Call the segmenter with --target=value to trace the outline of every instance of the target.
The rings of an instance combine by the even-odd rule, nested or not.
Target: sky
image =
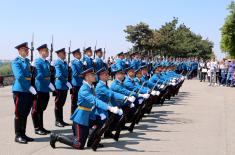
[[[101,47],[106,48],[107,56],[114,55],[121,51],[126,51],[133,45],[126,41],[124,30],[127,25],[132,25],[144,22],[150,25],[150,28],[158,28],[170,21],[175,17],[179,17],[179,23],[183,23],[197,34],[201,34],[204,39],[208,39],[214,42],[214,50],[219,59],[225,55],[221,53],[220,46],[220,40],[221,36],[220,31],[225,19],[229,12],[226,9],[231,0],[161,0],[74,0],[40,0],[36,1],[28,0],[0,0],[0,59],[6,59],[10,60],[15,58],[18,54],[14,47],[19,44],[25,42],[31,42],[32,34],[34,33],[35,48],[45,43],[50,44],[52,34],[54,37],[54,50],[66,47],[68,49],[70,39],[72,43],[71,48],[72,50],[89,46],[94,47],[97,41],[97,48]],[[37,57],[37,51],[35,51],[35,57]]]

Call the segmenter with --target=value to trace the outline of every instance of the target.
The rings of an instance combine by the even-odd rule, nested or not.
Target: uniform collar
[[[64,64],[65,60],[63,60],[60,58],[57,59],[61,61],[62,61]]]
[[[80,59],[74,58],[74,60],[79,61],[80,61]]]
[[[40,56],[39,58],[43,60],[44,61],[46,61],[46,59],[45,59]]]
[[[83,83],[89,86],[91,90],[93,88],[92,85],[90,85],[87,81],[83,80]]]
[[[25,58],[20,55],[18,57],[21,59],[25,61],[27,59]]]
[[[102,84],[106,85],[107,84],[103,81],[101,80],[99,80]]]

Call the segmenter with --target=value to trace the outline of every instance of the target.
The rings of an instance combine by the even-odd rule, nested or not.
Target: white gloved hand
[[[119,108],[117,107],[110,107],[110,112],[115,113],[113,114],[118,114],[119,110]]]
[[[160,95],[160,91],[157,91],[156,94],[158,97]]]
[[[138,101],[139,104],[142,104],[144,100],[143,98],[139,98]]]
[[[96,59],[94,59],[93,62],[96,63]]]
[[[164,87],[163,83],[160,87],[162,90]]]
[[[139,94],[138,97],[143,98],[145,98],[143,96],[145,95],[143,94]]]
[[[150,96],[150,94],[143,94],[143,98],[148,99]]]
[[[156,91],[154,89],[151,93],[151,95],[155,96],[156,95]]]
[[[72,89],[72,85],[68,82],[67,81],[66,86],[70,89]]]
[[[87,62],[85,61],[84,60],[83,65],[87,66]]]
[[[123,115],[123,110],[122,109],[118,109],[118,114],[119,116]]]
[[[30,86],[29,91],[34,95],[38,94],[37,93],[34,87],[32,86]]]
[[[128,101],[132,103],[135,101],[135,97],[133,96],[131,96],[127,98]]]
[[[101,113],[99,116],[101,117],[101,120],[105,120],[107,118],[105,114]]]
[[[173,82],[171,83],[173,87],[174,86],[177,84]]]
[[[129,107],[132,108],[136,107],[135,106],[135,104],[131,103]]]
[[[51,82],[48,87],[52,90],[50,91],[55,91],[55,87],[54,86]]]

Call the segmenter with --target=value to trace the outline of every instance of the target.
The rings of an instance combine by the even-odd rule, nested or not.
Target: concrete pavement
[[[135,127],[134,133],[122,132],[119,143],[109,139],[101,140],[105,147],[95,152],[89,149],[83,150],[81,151],[75,150],[62,144],[56,144],[57,149],[52,149],[49,144],[49,136],[39,136],[34,134],[33,126],[31,116],[28,119],[28,123],[27,134],[35,139],[35,141],[26,145],[21,145],[14,142],[14,130],[13,126],[14,112],[14,106],[11,92],[11,87],[0,88],[0,154],[20,154],[24,155],[57,154],[112,154],[148,154],[171,155],[235,155],[235,89],[220,87],[209,87],[204,83],[194,80],[190,80],[185,82],[178,95],[170,101],[168,101],[161,107],[154,107],[152,113],[143,119],[139,125]],[[71,130],[70,127],[62,128],[56,128],[54,125],[54,114],[53,110],[54,106],[54,97],[51,97],[48,107],[45,113],[45,128],[53,130],[56,132],[67,134],[71,134]],[[64,111],[65,111],[65,121],[69,122],[70,100],[70,96],[69,94]]]

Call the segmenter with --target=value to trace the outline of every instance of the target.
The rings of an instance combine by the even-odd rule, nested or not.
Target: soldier
[[[83,64],[81,60],[80,61],[81,57],[81,54],[80,49],[77,49],[72,52],[72,53],[74,57],[74,59],[71,63],[72,75],[72,85],[73,87],[71,97],[71,115],[73,114],[77,107],[78,94],[79,90],[82,85],[83,78],[79,75],[83,72]]]
[[[95,71],[97,71],[103,68],[104,66],[106,68],[107,67],[103,60],[102,61],[103,53],[103,52],[101,48],[100,48],[96,50],[95,51],[96,56],[97,55],[96,59],[94,61],[95,67]]]
[[[14,122],[15,126],[15,142],[17,142],[23,144],[28,144],[26,143],[35,140],[25,135],[26,129],[27,118],[30,112],[33,102],[33,95],[36,95],[37,93],[34,87],[31,86],[31,76],[32,76],[30,72],[30,61],[27,57],[29,52],[28,43],[26,42],[15,47],[18,51],[19,55],[17,58],[12,61],[12,69],[15,80],[12,89],[13,93],[13,97],[15,105],[15,118]]]
[[[85,67],[83,68],[88,69],[94,67],[94,63],[92,57],[93,54],[92,51],[91,47],[89,47],[85,49],[85,54],[83,58],[83,63]]]
[[[139,53],[138,52],[134,52],[132,55],[131,67],[132,65],[134,69],[135,70],[136,70],[141,66],[141,62]]]
[[[118,58],[116,59],[115,70],[121,70],[125,69],[124,55],[124,54],[125,53],[121,52],[117,54]],[[114,72],[114,69],[113,70]]]
[[[55,125],[59,127],[61,127],[68,126],[69,124],[64,122],[63,119],[63,107],[65,103],[67,97],[68,89],[72,89],[72,85],[68,82],[68,65],[66,61],[65,62],[66,56],[65,48],[63,48],[61,49],[56,51],[58,58],[55,62],[54,64],[55,70],[55,84],[56,88],[55,107],[55,118],[56,120]]]
[[[55,91],[55,89],[52,83],[50,83],[50,63],[45,59],[47,58],[49,54],[47,44],[44,44],[37,48],[37,49],[39,52],[40,58],[36,59],[33,63],[33,67],[34,66],[36,70],[35,81],[35,86],[38,93],[37,94],[36,100],[33,104],[32,110],[31,113],[33,121],[35,132],[35,134],[41,135],[45,135],[50,133],[51,132],[45,129],[44,130],[43,121],[43,113],[46,109],[49,101],[50,95],[49,96],[50,89],[53,91]]]
[[[116,107],[113,107],[108,105],[94,96],[94,89],[92,83],[95,82],[95,74],[93,70],[93,67],[82,72],[81,74],[84,78],[83,84],[80,89],[78,96],[78,106],[74,113],[71,117],[71,119],[74,123],[75,132],[75,136],[71,139],[65,136],[52,133],[50,139],[50,144],[52,148],[55,148],[55,143],[58,141],[65,144],[70,146],[76,149],[84,149],[89,132],[89,128],[93,127],[93,121],[89,120],[94,116],[94,108],[99,108],[106,111],[108,110],[113,113],[117,114],[121,114],[122,112],[121,110]]]

